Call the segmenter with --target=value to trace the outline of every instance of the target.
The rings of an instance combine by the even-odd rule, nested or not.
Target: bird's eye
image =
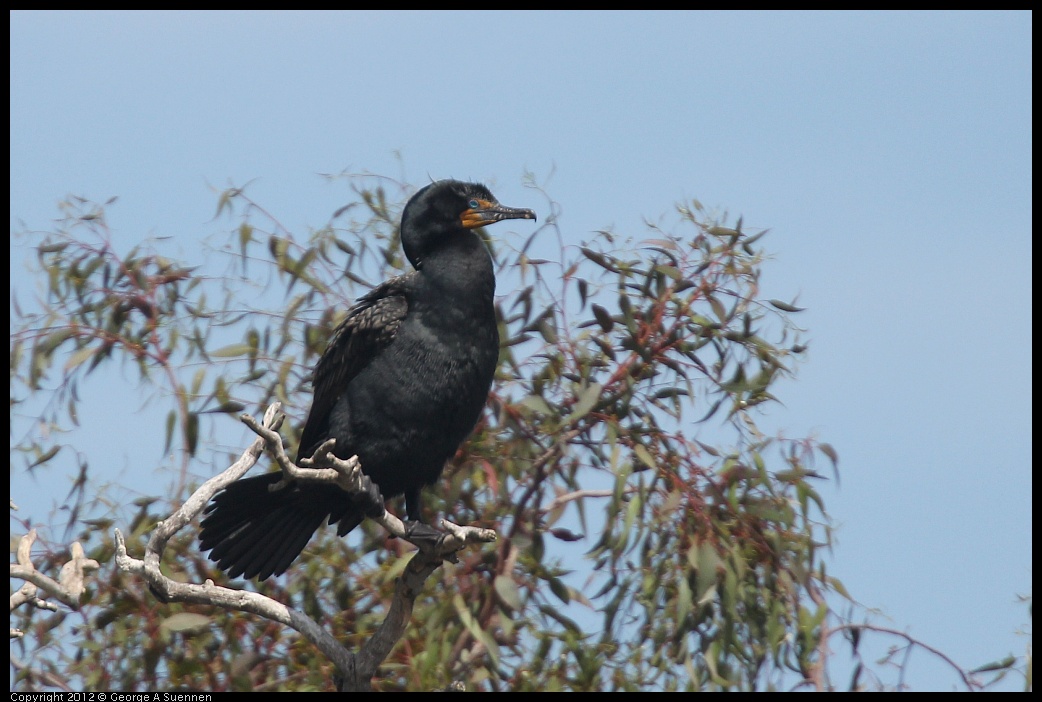
[[[468,204],[470,208],[477,209],[480,205],[479,201],[475,199],[471,199]]]

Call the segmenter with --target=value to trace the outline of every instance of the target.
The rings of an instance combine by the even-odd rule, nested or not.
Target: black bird
[[[502,207],[485,186],[444,179],[424,187],[411,198],[402,213],[401,238],[405,255],[416,270],[385,282],[360,298],[339,326],[314,370],[314,400],[300,440],[298,459],[310,456],[324,440],[336,438],[335,454],[343,459],[358,455],[362,469],[386,499],[404,494],[408,520],[421,520],[421,488],[436,481],[447,462],[477,422],[491,386],[499,352],[499,339],[494,307],[495,276],[488,249],[474,229],[506,219],[536,219],[533,210]],[[360,524],[371,504],[350,496],[335,485],[296,482],[274,493],[267,489],[283,477],[280,471],[237,481],[215,496],[205,513],[200,536],[201,549],[230,576],[263,579],[285,572],[326,518],[341,537]]]

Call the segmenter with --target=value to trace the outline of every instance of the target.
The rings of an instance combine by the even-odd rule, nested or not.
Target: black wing
[[[408,303],[404,293],[414,272],[384,282],[362,297],[335,331],[325,351],[315,367],[313,382],[314,395],[311,409],[303,430],[298,451],[298,459],[311,456],[318,445],[329,437],[329,416],[337,400],[354,377],[393,340],[398,329],[408,310]]]

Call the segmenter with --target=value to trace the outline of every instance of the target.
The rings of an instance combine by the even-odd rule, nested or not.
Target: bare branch
[[[934,655],[949,665],[961,678],[968,691],[973,691],[981,689],[982,685],[971,677],[966,671],[947,655],[940,650],[923,642],[907,633],[896,629],[865,623],[858,624],[852,623],[846,623],[830,628],[829,636],[837,632],[848,631],[854,632],[869,631],[886,634],[900,638],[906,641],[909,647],[917,646],[922,648]]]
[[[362,471],[357,456],[345,461],[332,454],[334,440],[326,441],[311,459],[303,459],[298,467],[286,455],[278,428],[284,419],[279,403],[272,403],[261,424],[247,414],[240,418],[259,436],[236,462],[221,474],[205,482],[179,509],[157,525],[148,542],[143,561],[129,556],[124,538],[118,529],[115,533],[117,546],[116,561],[120,570],[142,576],[157,596],[165,602],[184,602],[212,605],[235,611],[249,612],[291,627],[315,645],[336,667],[340,674],[339,687],[346,690],[369,690],[378,667],[404,633],[410,619],[415,600],[422,590],[425,581],[445,560],[457,562],[456,552],[470,544],[494,542],[498,536],[493,530],[462,526],[443,520],[441,525],[445,531],[435,542],[413,537],[409,528],[396,517],[385,510],[378,516],[371,517],[390,533],[417,546],[420,550],[413,556],[399,580],[385,620],[357,654],[351,653],[314,621],[303,614],[258,593],[221,587],[209,580],[202,584],[180,583],[164,576],[160,569],[162,554],[170,538],[199,515],[215,494],[243,476],[257,461],[266,448],[285,473],[284,481],[293,480],[334,483],[349,494],[369,491],[372,485]]]
[[[74,542],[71,547],[72,559],[62,566],[58,582],[38,571],[30,559],[31,548],[37,537],[37,533],[34,529],[21,538],[16,553],[17,564],[10,564],[10,577],[25,580],[25,584],[11,596],[10,602],[11,610],[25,603],[29,603],[38,608],[56,611],[58,606],[46,602],[38,596],[38,590],[43,590],[46,594],[54,597],[72,609],[77,611],[80,607],[79,599],[85,590],[84,578],[86,573],[96,571],[100,566],[96,560],[86,558],[80,542]],[[12,639],[17,635],[12,630]]]
[[[548,504],[540,507],[539,511],[543,514],[549,514],[559,507],[572,501],[581,500],[590,497],[610,497],[614,495],[614,490],[609,490],[584,489],[582,490],[577,490],[557,496]],[[625,492],[632,492],[632,489]]]

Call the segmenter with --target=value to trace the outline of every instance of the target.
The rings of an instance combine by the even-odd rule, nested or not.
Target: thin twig
[[[942,651],[919,640],[907,633],[896,629],[865,623],[858,624],[848,623],[835,626],[829,631],[829,635],[842,631],[857,631],[864,630],[891,635],[903,639],[911,646],[918,646],[938,657],[956,671],[969,691],[977,690],[982,686],[970,677],[958,664]]]

